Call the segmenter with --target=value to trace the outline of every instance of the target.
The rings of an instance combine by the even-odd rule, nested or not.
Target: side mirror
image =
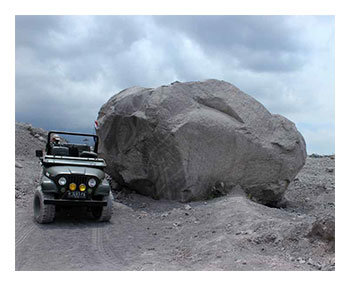
[[[36,153],[36,157],[43,157],[43,151],[41,150],[36,150],[35,153]]]

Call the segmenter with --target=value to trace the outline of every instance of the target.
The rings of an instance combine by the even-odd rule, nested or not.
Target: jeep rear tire
[[[34,217],[37,222],[41,224],[48,223],[52,222],[54,220],[55,216],[55,206],[53,205],[45,205],[44,203],[44,199],[54,199],[54,195],[52,194],[45,194],[39,189],[37,189],[34,196],[33,208],[34,210]]]
[[[107,205],[103,207],[96,207],[92,208],[91,212],[94,218],[101,222],[106,222],[110,220],[113,214],[113,196],[111,192],[110,192],[108,196],[106,196],[101,200],[107,202]]]

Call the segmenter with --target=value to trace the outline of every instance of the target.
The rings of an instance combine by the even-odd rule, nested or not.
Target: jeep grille
[[[74,183],[78,186],[83,183],[83,185],[84,183],[87,187],[88,181],[90,178],[84,175],[69,175],[68,177],[67,175],[67,180],[68,186],[70,183]]]

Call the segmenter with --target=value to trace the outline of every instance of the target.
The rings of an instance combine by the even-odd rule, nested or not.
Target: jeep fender
[[[97,187],[94,193],[95,197],[97,195],[105,196],[108,196],[111,189],[109,184],[107,180],[106,179],[102,181]]]
[[[41,186],[41,190],[45,193],[57,193],[58,191],[57,187],[54,181],[45,176],[42,177]]]

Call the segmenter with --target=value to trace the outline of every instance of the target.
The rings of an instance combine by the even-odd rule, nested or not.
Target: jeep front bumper
[[[48,205],[65,206],[81,206],[100,207],[108,205],[106,201],[90,200],[76,200],[58,199],[44,199],[44,204]]]

